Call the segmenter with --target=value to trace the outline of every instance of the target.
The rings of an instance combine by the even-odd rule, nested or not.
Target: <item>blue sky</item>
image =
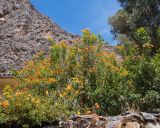
[[[120,7],[119,3],[115,0],[30,0],[35,7],[43,14],[50,17],[50,19],[59,25],[65,30],[73,34],[77,34],[81,35],[81,30],[85,28],[89,29],[96,34],[99,33],[103,36],[104,39],[112,44],[116,44],[116,41],[113,40],[113,36],[110,32],[110,27],[107,22],[109,17],[110,16],[114,14]]]

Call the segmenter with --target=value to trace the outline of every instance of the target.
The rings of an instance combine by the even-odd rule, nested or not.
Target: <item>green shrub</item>
[[[151,90],[147,92],[146,93],[144,99],[143,97],[141,108],[146,111],[152,112],[156,110],[157,109],[159,109],[160,105],[160,93],[156,91]]]
[[[134,102],[136,101],[137,103],[137,107],[142,111],[148,111],[150,112],[156,109],[160,108],[160,104],[157,103],[157,101],[160,101],[159,97],[160,89],[160,84],[159,86],[160,80],[160,67],[159,63],[160,61],[160,57],[158,53],[155,57],[149,57],[144,55],[140,56],[133,56],[135,57],[130,56],[128,60],[126,60],[124,64],[128,70],[129,72],[130,79],[133,81],[134,89],[132,92],[132,94],[139,95],[138,102],[136,99]]]

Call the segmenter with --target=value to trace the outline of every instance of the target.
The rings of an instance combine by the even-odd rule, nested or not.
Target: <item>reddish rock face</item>
[[[56,24],[55,23],[50,21],[49,18],[44,16],[39,13],[35,9],[29,2],[29,0],[0,0],[0,73],[8,71],[11,69],[18,69],[22,67],[24,62],[31,59],[34,54],[40,51],[44,51],[48,53],[50,44],[47,40],[48,36],[53,38],[54,40],[58,42],[62,40],[67,40],[65,41],[71,40],[77,36],[70,34],[65,31]]]

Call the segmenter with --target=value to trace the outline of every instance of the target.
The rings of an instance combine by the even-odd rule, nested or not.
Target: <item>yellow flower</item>
[[[62,99],[63,95],[61,92],[59,95]]]
[[[36,100],[35,103],[36,104],[40,104],[40,100]]]
[[[128,74],[128,72],[124,70],[120,75],[123,77],[127,76]]]
[[[77,91],[75,92],[77,96],[80,92],[78,91]]]
[[[80,31],[87,35],[90,35],[90,32],[88,28],[84,29]]]
[[[92,112],[91,111],[87,111],[86,114],[91,114]]]
[[[31,97],[33,95],[29,94],[28,93],[28,97]]]
[[[54,78],[49,78],[48,81],[49,85],[50,84],[57,82],[58,81]]]
[[[72,89],[72,85],[68,84],[66,90],[71,91]]]
[[[73,82],[81,84],[84,83],[80,80],[78,79],[80,78],[74,77],[76,78],[72,78]]]
[[[121,51],[124,50],[124,46],[123,45],[119,45],[115,47],[117,48],[117,49]]]
[[[50,94],[48,93],[50,92],[46,91],[46,95]]]
[[[64,48],[68,48],[67,47],[66,43],[62,41],[63,42],[60,42],[62,47]]]
[[[33,104],[38,105],[40,104],[40,100],[36,98],[32,98],[32,100],[31,100]]]
[[[9,105],[9,101],[3,101],[2,103],[2,107],[5,108],[7,108]]]
[[[77,114],[78,115],[82,114],[78,111]]]
[[[101,59],[102,62],[106,62],[106,59],[102,58],[104,59]]]

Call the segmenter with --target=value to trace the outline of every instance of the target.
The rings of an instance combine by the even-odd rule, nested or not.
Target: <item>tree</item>
[[[139,41],[135,35],[135,34],[138,29],[143,27],[146,31],[148,33],[150,40],[151,38],[151,43],[153,46],[152,51],[153,55],[160,47],[160,24],[160,0],[135,0],[137,1],[131,0],[117,0],[120,2],[122,9],[119,10],[114,16],[110,17],[109,22],[112,26],[112,31],[116,37],[122,34],[124,34],[126,35],[137,44],[139,45],[141,44],[140,39]]]

